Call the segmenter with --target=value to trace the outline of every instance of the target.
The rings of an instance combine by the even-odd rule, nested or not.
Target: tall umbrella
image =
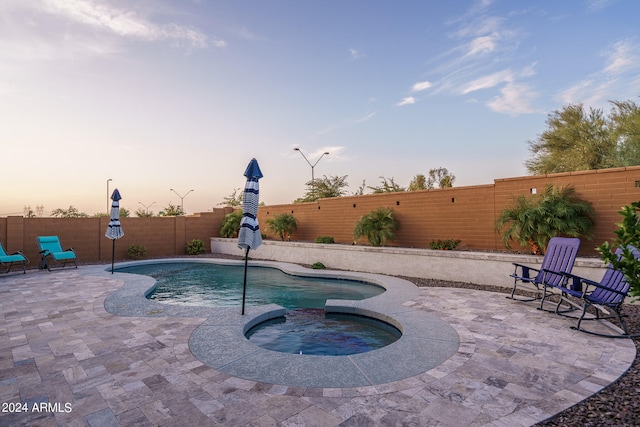
[[[112,275],[114,271],[115,245],[115,240],[116,240],[124,236],[124,233],[121,226],[120,221],[120,215],[119,200],[122,198],[118,190],[119,189],[115,189],[112,194],[111,198],[112,202],[110,214],[110,221],[107,228],[105,235],[108,238],[112,240]]]
[[[242,310],[241,314],[244,315],[246,294],[247,268],[249,249],[256,250],[262,243],[262,238],[257,217],[259,200],[259,179],[263,177],[257,161],[254,157],[250,162],[244,174],[247,179],[243,195],[243,202],[242,204],[243,214],[238,235],[238,247],[245,250],[244,278],[243,285]]]

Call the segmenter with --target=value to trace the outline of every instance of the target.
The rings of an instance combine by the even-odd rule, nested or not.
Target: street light
[[[106,211],[108,215],[110,211],[110,204],[109,199],[110,201],[109,186],[109,182],[113,181],[111,180],[113,179],[107,179],[106,183],[107,199],[107,209]]]
[[[181,211],[183,215],[184,213],[183,202],[187,195],[195,190],[192,189],[187,192],[187,193],[182,196],[175,191],[174,189],[170,189],[170,191],[173,191],[181,200]]]
[[[148,216],[149,210],[149,208],[154,204],[156,203],[154,202],[153,202],[149,205],[148,206],[142,203],[143,202],[137,202],[140,204],[145,208],[145,212]]]
[[[323,157],[330,154],[329,152],[325,152],[312,164],[307,158],[300,148],[296,147],[295,146],[294,151],[298,151],[303,157],[309,165],[311,167],[312,185],[312,189],[315,194],[315,185],[314,168]]]

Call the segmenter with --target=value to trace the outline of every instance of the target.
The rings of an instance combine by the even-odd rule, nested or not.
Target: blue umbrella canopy
[[[118,239],[124,236],[124,233],[121,227],[120,220],[120,215],[119,200],[122,198],[118,190],[119,189],[115,189],[112,194],[111,198],[112,202],[110,214],[110,221],[107,228],[105,235],[108,238],[113,240]]]
[[[244,174],[247,179],[243,195],[243,201],[242,206],[243,214],[238,235],[238,246],[242,249],[248,250],[250,249],[255,250],[262,244],[262,240],[257,217],[259,201],[259,179],[263,177],[261,170],[255,157],[249,164]]]

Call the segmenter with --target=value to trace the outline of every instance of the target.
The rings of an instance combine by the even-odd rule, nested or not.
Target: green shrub
[[[504,209],[496,222],[496,231],[502,234],[502,240],[507,249],[511,249],[510,242],[514,241],[524,247],[529,247],[533,254],[543,254],[550,239],[557,236],[576,237],[584,237],[591,239],[594,222],[594,210],[590,203],[583,200],[578,197],[573,187],[569,186],[558,188],[549,183],[542,194],[531,196],[519,195],[512,206]]]
[[[205,252],[205,247],[203,241],[199,239],[193,239],[193,240],[187,243],[186,251],[188,255],[196,255],[201,254]]]
[[[139,245],[133,244],[129,246],[127,253],[128,257],[132,259],[142,259],[146,254],[146,247],[143,245]]]
[[[312,265],[312,269],[326,269],[326,267],[323,263],[319,262],[317,262]]]
[[[455,239],[451,239],[443,240],[440,239],[429,242],[429,249],[440,250],[454,250],[459,244],[462,240]]]
[[[614,268],[619,270],[624,274],[626,279],[630,286],[630,293],[634,298],[632,302],[638,301],[640,294],[640,263],[635,257],[632,248],[640,249],[640,217],[637,212],[640,211],[640,202],[634,202],[629,206],[624,206],[619,213],[623,218],[620,223],[616,223],[618,229],[614,231],[615,237],[612,244],[605,242],[597,247],[604,261],[612,264]],[[619,260],[615,252],[616,247],[622,249],[622,253]]]
[[[226,215],[225,216],[221,226],[220,233],[221,237],[226,238],[232,238],[237,237],[240,227],[242,216],[242,209],[238,209]]]
[[[375,247],[384,246],[388,240],[395,240],[395,231],[399,226],[398,221],[394,218],[392,208],[378,208],[361,217],[354,227],[353,236],[357,240],[365,236],[371,245]]]
[[[331,244],[335,243],[334,238],[330,236],[320,236],[315,239],[315,243],[330,244]]]
[[[273,219],[268,219],[267,222],[268,226],[267,229],[277,236],[283,241],[290,240],[291,233],[297,230],[297,221],[292,214],[276,214]]]

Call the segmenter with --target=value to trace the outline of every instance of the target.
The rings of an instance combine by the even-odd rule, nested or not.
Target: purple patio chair
[[[601,336],[617,338],[633,338],[639,335],[629,334],[624,318],[625,316],[621,313],[625,299],[628,295],[630,286],[622,272],[609,265],[601,281],[597,282],[575,275],[567,273],[563,274],[573,286],[561,286],[555,287],[562,292],[554,312],[563,315],[568,312],[582,309],[576,326],[571,328],[584,332]],[[581,325],[583,320],[594,320],[617,319],[619,323],[623,333],[605,334],[584,329]],[[636,260],[640,262],[640,251],[633,247],[628,247]],[[563,302],[569,306],[567,310],[561,311],[560,307]],[[594,309],[595,313],[587,317],[589,307]],[[616,253],[619,259],[622,255],[623,251],[619,248]]]
[[[561,273],[571,273],[580,244],[580,240],[576,238],[555,237],[550,239],[549,243],[546,249],[540,269],[535,268],[516,263],[512,263],[515,267],[514,273],[509,276],[514,278],[514,284],[510,298],[525,301],[532,301],[538,299],[542,299],[541,293],[546,285],[556,286],[561,284],[565,278]],[[536,297],[532,298],[516,298],[515,293],[519,284],[531,284],[535,289]]]

